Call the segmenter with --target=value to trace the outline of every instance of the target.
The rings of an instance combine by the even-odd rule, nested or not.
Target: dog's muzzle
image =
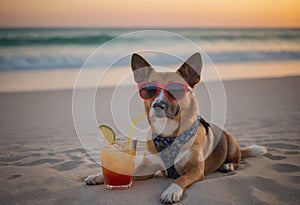
[[[177,116],[177,115],[179,111],[179,105],[176,103],[172,103],[168,104],[164,101],[162,100],[158,100],[160,101],[154,101],[152,107],[154,111],[155,115],[155,117],[162,118],[166,117],[171,119]]]
[[[166,102],[162,101],[158,101],[160,102],[155,102],[153,105],[153,109],[157,112],[161,112],[159,111],[164,110],[168,107],[167,106]]]

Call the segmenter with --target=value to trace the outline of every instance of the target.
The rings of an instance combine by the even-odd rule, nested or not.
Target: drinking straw
[[[129,146],[131,138],[135,129],[136,125],[137,122],[141,120],[148,115],[146,113],[134,119],[131,127],[127,142],[126,141],[126,146]]]

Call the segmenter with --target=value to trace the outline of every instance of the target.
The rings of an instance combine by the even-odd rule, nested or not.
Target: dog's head
[[[175,136],[178,134],[180,126],[191,117],[198,115],[198,104],[196,99],[192,92],[194,87],[200,80],[200,76],[202,65],[201,55],[199,53],[195,53],[182,64],[176,72],[156,72],[144,58],[137,54],[132,54],[131,65],[134,76],[134,80],[138,83],[140,96],[144,99],[144,103],[148,118],[149,123],[154,131],[158,134],[165,137]]]

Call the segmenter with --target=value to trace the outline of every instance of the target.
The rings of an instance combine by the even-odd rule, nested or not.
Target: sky
[[[135,1],[131,0],[0,0],[0,27],[300,27],[300,0],[195,0],[139,0]]]

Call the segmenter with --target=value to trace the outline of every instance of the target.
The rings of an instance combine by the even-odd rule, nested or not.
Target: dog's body
[[[234,137],[230,134],[213,125],[206,123],[203,119],[199,121],[198,114],[198,101],[191,91],[200,80],[200,75],[202,67],[201,55],[197,53],[192,56],[175,72],[167,72],[163,73],[157,72],[139,55],[133,53],[132,60],[132,69],[134,73],[134,78],[137,83],[146,82],[155,82],[159,84],[166,84],[170,82],[175,82],[186,83],[191,92],[187,92],[182,100],[171,100],[165,96],[163,88],[155,98],[144,101],[145,108],[150,126],[144,157],[142,162],[135,171],[135,179],[144,179],[163,175],[177,179],[161,194],[161,201],[164,203],[173,203],[179,201],[185,189],[189,186],[198,181],[203,180],[205,175],[218,170],[225,172],[234,171],[242,157],[253,156],[265,152],[265,147],[254,146],[241,149]],[[158,153],[158,147],[161,142],[154,141],[155,136],[163,139],[174,138],[174,142],[178,143],[180,139],[176,142],[176,137],[183,136],[182,133],[190,133],[191,128],[197,125],[195,134],[187,137],[173,158],[174,166],[172,168],[164,158],[166,155],[174,155],[167,151],[164,156],[162,151]],[[103,174],[90,176],[86,180],[86,184],[94,184],[103,183]],[[177,172],[175,176],[170,176],[172,172]]]

